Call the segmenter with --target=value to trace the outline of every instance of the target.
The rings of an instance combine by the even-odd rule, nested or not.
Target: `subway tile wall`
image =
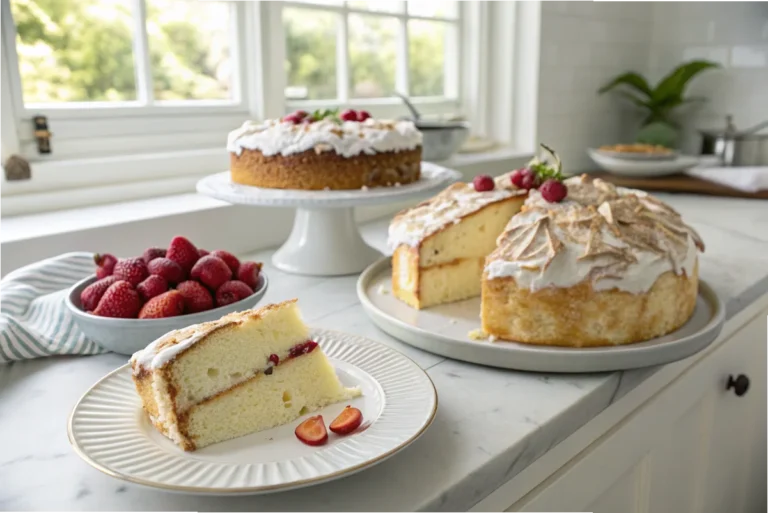
[[[552,145],[560,153],[566,172],[574,173],[588,170],[594,167],[586,153],[585,148],[625,141],[632,133],[632,126],[640,119],[626,103],[614,95],[597,95],[597,89],[613,76],[628,70],[644,72],[647,66],[653,17],[651,4],[628,2],[617,3],[563,2],[542,2],[541,58],[540,63],[538,128],[539,140]]]
[[[539,141],[550,143],[559,150],[568,173],[595,169],[584,150],[589,147],[632,140],[642,118],[633,107],[616,95],[597,96],[596,90],[611,77],[628,70],[638,70],[654,82],[684,60],[706,58],[721,63],[724,68],[700,75],[692,83],[688,94],[707,97],[708,102],[681,110],[679,119],[685,130],[683,149],[690,152],[698,151],[700,140],[695,129],[720,126],[728,113],[733,115],[737,126],[744,128],[768,119],[768,2],[678,2],[634,3],[551,2],[542,2],[542,31],[538,125]]]
[[[700,140],[696,128],[721,128],[725,126],[725,115],[732,114],[737,127],[744,129],[768,119],[768,2],[662,2],[655,5],[653,11],[653,26],[648,67],[649,76],[655,81],[681,61],[702,58],[718,62],[724,68],[702,74],[692,81],[688,95],[707,97],[706,103],[681,112],[681,123],[684,128],[683,150],[696,152],[700,147]]]

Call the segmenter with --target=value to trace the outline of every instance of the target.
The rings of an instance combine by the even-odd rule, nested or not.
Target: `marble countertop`
[[[89,357],[62,357],[14,363],[0,368],[0,441],[0,510],[291,510],[389,510],[467,510],[655,372],[653,368],[611,373],[579,375],[548,375],[495,369],[454,361],[412,348],[379,331],[367,318],[354,293],[357,276],[330,278],[303,277],[285,274],[266,264],[272,285],[263,302],[271,302],[297,297],[308,324],[346,331],[373,338],[406,354],[427,371],[439,392],[439,407],[436,420],[423,437],[399,455],[375,467],[345,479],[292,492],[250,497],[205,497],[174,494],[131,485],[106,476],[80,460],[67,441],[66,422],[72,406],[88,387],[108,372],[126,362],[127,357],[111,354]],[[726,303],[729,318],[768,290],[768,201],[659,195],[679,210],[700,233],[708,247],[701,259],[701,276],[713,286]],[[384,250],[386,219],[366,225],[363,231],[370,244]],[[270,252],[261,252],[255,257],[269,263]]]

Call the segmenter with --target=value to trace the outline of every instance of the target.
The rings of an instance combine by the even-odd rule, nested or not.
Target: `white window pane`
[[[343,0],[294,0],[301,3],[321,5],[340,6],[344,4]]]
[[[417,20],[410,20],[408,24],[409,46],[409,90],[411,96],[440,96],[444,94],[444,71],[446,23]]]
[[[199,2],[192,0],[146,0],[148,41],[155,99],[159,101],[168,100],[217,100],[232,98],[232,77],[230,5],[226,2]]]
[[[135,100],[137,96],[134,71],[132,17],[130,5],[127,0],[82,0],[61,2],[46,0],[11,0],[11,7],[17,30],[17,49],[24,101],[28,103],[42,103]]]
[[[458,17],[458,12],[459,6],[457,1],[426,0],[407,1],[409,14],[417,16],[431,17],[452,18]]]
[[[398,29],[398,19],[390,17],[350,14],[348,23],[351,88],[351,98],[371,98],[391,96],[395,87],[396,51],[396,36]]]
[[[286,98],[292,100],[319,99],[336,99],[336,46],[337,14],[315,10],[285,7],[283,11],[283,21],[286,39],[285,46]]]
[[[379,12],[384,12],[399,13],[403,12],[404,3],[400,1],[390,0],[373,0],[371,1],[349,1],[347,5],[351,8]]]

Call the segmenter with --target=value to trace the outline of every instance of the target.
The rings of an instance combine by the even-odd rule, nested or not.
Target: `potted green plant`
[[[678,140],[679,127],[672,117],[673,111],[684,104],[705,100],[700,97],[683,97],[690,80],[707,69],[719,67],[716,63],[703,60],[694,60],[680,65],[659,81],[655,87],[651,87],[645,77],[636,72],[628,72],[615,77],[598,90],[598,94],[602,94],[621,86],[620,93],[647,113],[642,123],[642,127],[638,133],[636,141],[642,143],[657,144],[672,148],[676,147]]]

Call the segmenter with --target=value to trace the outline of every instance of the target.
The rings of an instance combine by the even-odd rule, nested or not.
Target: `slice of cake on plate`
[[[496,239],[512,216],[520,209],[527,192],[512,185],[509,181],[509,176],[505,175],[494,180],[488,177],[481,177],[472,184],[458,183],[452,185],[433,198],[396,215],[389,228],[389,245],[394,249],[393,260],[392,288],[394,295],[415,308],[422,308],[478,296],[485,257],[496,247]]]
[[[622,188],[585,175],[564,180],[568,196],[558,203],[545,200],[540,191],[532,190],[521,212],[514,216],[498,241],[498,248],[487,258],[482,288],[482,327],[484,332],[497,338],[535,344],[584,347],[633,343],[664,335],[682,326],[692,315],[696,302],[698,287],[698,252],[705,249],[701,239],[671,207],[642,191]]]
[[[295,299],[252,310],[230,314],[216,321],[195,325],[168,333],[132,356],[131,361],[134,382],[145,409],[155,427],[184,450],[191,451],[219,442],[287,423],[308,412],[360,395],[360,390],[344,388],[319,345],[310,339],[308,329],[301,319]]]
[[[346,110],[340,113],[336,111],[295,112],[280,119],[264,121],[260,123],[248,121],[229,134],[227,148],[230,153],[231,180],[236,183],[266,188],[316,190],[345,190],[372,187],[404,185],[419,180],[421,171],[422,134],[411,121],[375,120],[365,111]]]

